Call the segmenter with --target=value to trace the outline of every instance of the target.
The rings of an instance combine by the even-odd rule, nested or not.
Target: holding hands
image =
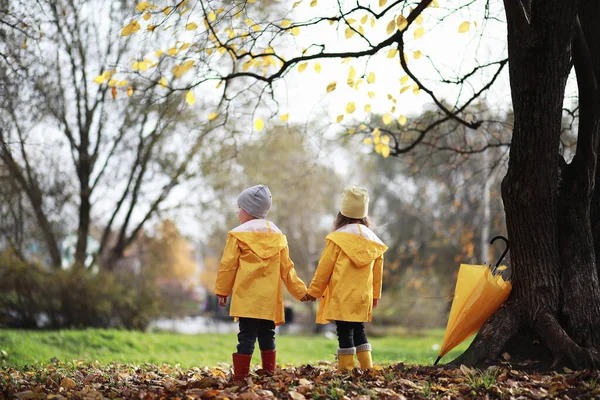
[[[313,302],[317,299],[307,293],[304,297],[299,300],[302,302],[306,302],[308,301]]]

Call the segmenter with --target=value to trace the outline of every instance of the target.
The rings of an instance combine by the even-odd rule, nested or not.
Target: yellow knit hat
[[[351,186],[347,186],[342,193],[340,204],[340,213],[344,216],[349,218],[360,219],[367,217],[368,211],[369,198],[367,189],[361,187]]]

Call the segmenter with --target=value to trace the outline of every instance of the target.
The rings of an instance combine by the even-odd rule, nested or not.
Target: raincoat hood
[[[230,234],[240,242],[248,247],[254,254],[263,259],[270,258],[274,256],[287,246],[287,240],[285,236],[273,223],[264,219],[253,219],[231,230]]]
[[[359,224],[348,224],[327,236],[326,239],[338,245],[341,249],[351,260],[358,268],[369,266],[374,260],[378,258],[387,250],[387,246],[366,226]]]

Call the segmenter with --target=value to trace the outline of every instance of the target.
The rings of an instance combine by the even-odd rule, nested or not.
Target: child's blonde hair
[[[361,224],[367,227],[370,227],[370,222],[368,218],[369,217],[365,217],[360,219],[350,218],[345,216],[340,213],[342,212],[338,212],[338,213],[332,227],[332,230],[335,231],[346,225],[351,224],[357,224],[355,223]]]

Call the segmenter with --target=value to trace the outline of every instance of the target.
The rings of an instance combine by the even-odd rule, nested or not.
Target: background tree
[[[34,3],[9,0],[2,14],[3,30],[2,56],[0,60],[1,104],[0,159],[5,176],[21,199],[21,209],[33,218],[40,236],[31,235],[30,244],[38,237],[45,246],[45,261],[56,269],[63,265],[61,244],[66,234],[74,228],[77,237],[74,254],[74,265],[84,267],[92,226],[102,227],[103,232],[97,236],[100,246],[98,261],[107,268],[113,268],[129,246],[136,240],[145,224],[168,205],[166,201],[174,187],[194,176],[190,166],[200,155],[206,133],[216,128],[218,124],[188,124],[193,111],[183,108],[184,98],[176,93],[166,99],[167,88],[165,82],[133,76],[117,80],[114,75],[118,64],[134,56],[138,50],[118,34],[123,18],[135,10],[122,1],[40,1]],[[146,70],[152,67],[141,60],[138,68]]]
[[[182,286],[190,286],[197,273],[198,267],[193,249],[191,243],[182,236],[174,222],[170,220],[165,220],[160,223],[156,237],[148,237],[146,245],[148,250],[146,266],[153,269],[160,280],[176,282]]]

